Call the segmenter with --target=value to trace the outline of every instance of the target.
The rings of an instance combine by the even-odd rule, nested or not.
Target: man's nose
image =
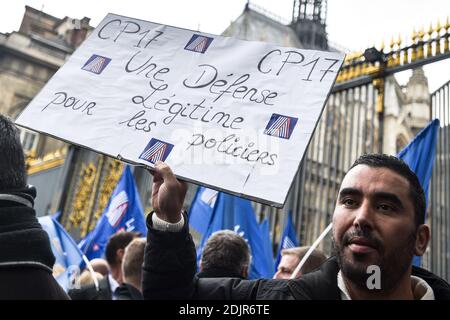
[[[373,227],[373,217],[374,213],[369,202],[370,201],[364,201],[360,207],[356,210],[354,219],[353,224],[355,228],[364,229],[372,229]]]
[[[281,275],[281,271],[279,270],[274,274],[273,279],[282,279]]]

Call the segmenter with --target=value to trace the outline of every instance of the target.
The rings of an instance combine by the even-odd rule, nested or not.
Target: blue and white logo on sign
[[[154,164],[158,161],[165,161],[168,156],[175,145],[171,144],[152,138],[144,150],[139,157],[139,158]]]
[[[100,74],[106,67],[110,62],[112,60],[109,58],[105,57],[94,54],[88,60],[81,69],[87,71],[97,74]]]
[[[278,137],[285,139],[289,139],[298,120],[298,118],[286,116],[278,114],[272,114],[271,118],[264,131],[264,135],[265,134]]]
[[[203,36],[198,34],[194,34],[188,42],[184,49],[187,50],[196,52],[204,54],[207,49],[211,43],[214,39],[210,37]]]

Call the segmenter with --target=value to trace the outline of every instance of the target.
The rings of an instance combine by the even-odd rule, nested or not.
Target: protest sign
[[[267,43],[246,41],[172,27],[112,14],[108,14],[100,24],[25,109],[16,121],[18,125],[62,139],[130,163],[153,167],[158,160],[167,162],[179,178],[275,206],[282,206],[343,60],[345,54],[275,46]]]

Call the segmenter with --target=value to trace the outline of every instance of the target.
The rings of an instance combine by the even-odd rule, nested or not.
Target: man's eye
[[[387,204],[382,204],[378,205],[378,208],[382,211],[394,211],[394,207],[391,206]]]
[[[356,203],[357,202],[352,199],[344,199],[343,202],[344,205],[349,206],[354,206]]]

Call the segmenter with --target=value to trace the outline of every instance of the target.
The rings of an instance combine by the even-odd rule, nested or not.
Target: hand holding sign
[[[181,220],[181,212],[187,189],[187,187],[185,183],[176,179],[170,167],[166,164],[160,161],[155,164],[155,169],[153,173],[152,202],[152,206],[158,217],[163,220],[171,223],[175,223]]]
[[[276,206],[282,206],[344,58],[342,53],[283,48],[264,43],[244,41],[165,26],[149,22],[108,14],[91,35],[54,76],[17,119],[16,124],[86,147],[130,163],[154,167],[157,161],[165,161],[179,178]]]

